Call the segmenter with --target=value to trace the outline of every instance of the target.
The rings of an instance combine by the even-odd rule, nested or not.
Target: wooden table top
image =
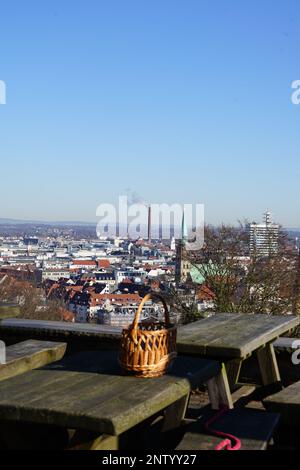
[[[66,357],[62,361],[54,363],[43,368],[34,370],[4,381],[0,383],[0,419],[18,420],[52,424],[69,428],[84,429],[112,435],[118,435],[157,413],[188,394],[191,389],[205,382],[219,373],[220,367],[219,363],[212,360],[189,357],[177,357],[170,371],[167,375],[158,378],[144,379],[123,375],[117,360],[117,353],[109,351],[89,351]]]
[[[119,338],[121,335],[122,327],[117,327],[106,325],[83,323],[76,323],[60,321],[55,321],[37,320],[17,318],[6,319],[0,320],[0,327],[1,331],[13,330],[17,331],[32,332],[36,333],[40,332],[59,333],[78,336],[85,337],[114,337]]]
[[[211,317],[189,324],[178,329],[178,337],[177,344],[179,353],[206,355],[212,357],[243,358],[265,344],[273,341],[278,337],[299,325],[300,321],[298,317],[287,315],[270,316],[263,314],[244,314],[220,313]]]

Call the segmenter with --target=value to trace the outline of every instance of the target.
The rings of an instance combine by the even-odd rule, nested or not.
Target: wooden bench
[[[263,403],[266,409],[269,410],[281,413],[283,423],[293,427],[300,428],[300,381],[299,381],[287,387],[279,392],[264,399]]]
[[[0,363],[0,381],[4,380],[31,370],[51,363],[61,359],[65,354],[67,343],[33,340],[28,340],[23,342],[6,347],[6,358],[5,363]]]
[[[276,431],[280,419],[280,415],[276,413],[269,413],[262,410],[258,410],[246,408],[238,408],[229,411],[215,422],[211,427],[216,430],[230,433],[241,440],[242,446],[241,450],[266,450],[271,439]],[[202,419],[184,425],[185,433],[180,443],[177,445],[176,450],[184,451],[185,450],[213,450],[222,440],[222,438],[210,435],[204,430],[204,424],[208,417],[203,415]]]

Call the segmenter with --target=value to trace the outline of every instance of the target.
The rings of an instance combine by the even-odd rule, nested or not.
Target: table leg
[[[96,433],[82,430],[77,430],[74,435],[69,445],[68,450],[118,450],[119,439],[118,436],[114,436],[105,434],[100,435]]]
[[[263,385],[268,385],[276,383],[281,381],[279,370],[275,353],[274,348],[272,343],[269,343],[262,348],[257,351],[257,356],[261,375],[262,379]]]
[[[183,419],[184,419],[189,400],[190,395],[188,394],[168,407],[165,411],[165,415],[164,420],[162,431],[166,432],[176,428],[180,426]]]
[[[236,388],[239,377],[243,359],[237,358],[239,359],[233,359],[226,362],[226,371],[230,389],[233,390]]]
[[[215,377],[207,381],[208,391],[212,409],[217,410],[219,409],[221,405],[225,405],[232,410],[233,406],[233,402],[228,381],[225,365],[222,363],[222,368],[219,374]]]

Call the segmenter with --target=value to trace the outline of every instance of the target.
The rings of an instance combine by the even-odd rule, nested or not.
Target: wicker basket
[[[176,356],[176,336],[177,330],[175,326],[170,323],[168,308],[163,297],[155,293],[148,293],[142,300],[137,311],[132,325],[127,329],[123,329],[121,341],[121,347],[119,357],[119,362],[123,369],[135,376],[142,377],[158,377],[166,373],[169,365]],[[139,323],[140,316],[145,302],[153,298],[157,298],[162,302],[165,312],[165,322],[154,321]]]

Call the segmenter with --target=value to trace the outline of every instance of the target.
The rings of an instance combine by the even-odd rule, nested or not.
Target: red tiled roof
[[[96,261],[90,260],[73,260],[72,264],[74,265],[81,266],[95,266],[97,265]]]
[[[68,298],[71,300],[77,292],[82,292],[83,290],[83,286],[65,286],[65,289],[68,294]]]
[[[122,282],[122,284],[133,284],[133,281],[131,279],[127,278],[125,278]]]
[[[65,288],[68,292],[69,290],[74,291],[81,292],[83,288],[83,285],[75,286],[76,285],[71,285],[69,286],[65,286]]]
[[[106,259],[101,259],[97,261],[98,267],[101,268],[109,268],[110,266],[110,261]]]

